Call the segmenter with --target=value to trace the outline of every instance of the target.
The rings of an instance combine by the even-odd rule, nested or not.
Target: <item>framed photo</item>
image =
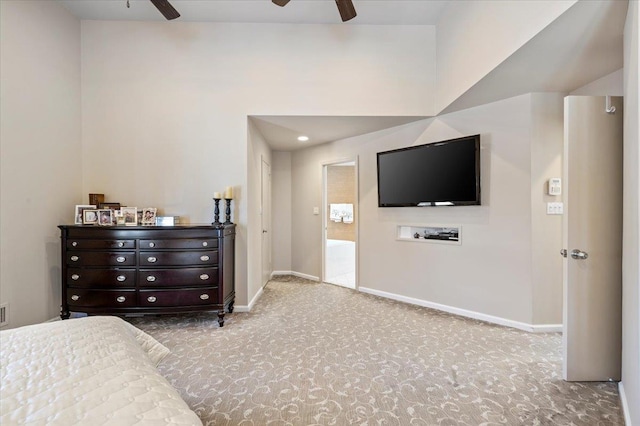
[[[103,209],[118,210],[121,208],[120,203],[106,202],[104,202],[99,204],[99,209]]]
[[[94,225],[98,223],[98,210],[94,209],[87,209],[83,210],[83,224],[86,225]]]
[[[155,225],[156,223],[156,218],[157,208],[144,208],[143,211],[141,224],[144,225]]]
[[[114,213],[114,222],[118,225],[123,225],[125,224],[124,219],[124,215],[122,210],[115,210]]]
[[[79,225],[83,224],[83,211],[87,209],[96,209],[96,205],[76,205],[75,208],[74,223]]]
[[[121,209],[123,217],[124,217],[124,225],[129,226],[136,226],[138,222],[137,221],[137,208],[135,207],[122,207]]]
[[[98,224],[102,226],[112,226],[113,224],[113,211],[109,209],[99,209],[98,211],[97,209],[98,215]]]

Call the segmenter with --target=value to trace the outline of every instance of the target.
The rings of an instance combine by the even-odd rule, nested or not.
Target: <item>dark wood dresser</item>
[[[232,312],[235,297],[234,274],[235,224],[217,226],[201,225],[163,227],[157,226],[103,226],[61,225],[62,265],[62,294],[61,319],[68,319],[71,311],[91,314],[156,314],[207,311],[217,311],[219,325],[223,327],[225,311]]]

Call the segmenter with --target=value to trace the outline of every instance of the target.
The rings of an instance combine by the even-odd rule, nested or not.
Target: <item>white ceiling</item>
[[[292,0],[284,7],[280,7],[267,0],[168,0],[181,15],[176,21],[224,22],[233,23],[281,23],[314,24],[367,25],[373,24],[386,25],[435,25],[448,0],[353,0],[358,16],[347,23],[342,23],[334,0]],[[74,15],[80,19],[93,20],[117,20],[164,21],[163,17],[149,0],[129,0],[131,7],[127,8],[127,0],[58,0]]]

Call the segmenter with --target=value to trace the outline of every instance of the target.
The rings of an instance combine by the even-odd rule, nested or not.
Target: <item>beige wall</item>
[[[248,188],[246,208],[248,213],[247,236],[247,259],[253,259],[253,261],[247,264],[247,270],[248,278],[245,292],[253,297],[266,282],[263,276],[263,256],[271,256],[271,246],[268,253],[263,253],[262,235],[262,173],[263,161],[271,168],[272,156],[271,150],[263,136],[252,121],[248,119],[248,156],[247,163],[248,167],[247,174]],[[236,291],[245,291],[244,286],[239,285]],[[272,222],[267,214],[265,221]],[[265,228],[270,229],[270,223]],[[271,233],[267,237],[271,237]]]
[[[345,115],[421,115],[432,113],[435,72],[435,30],[428,26],[377,26],[174,23],[82,21],[83,193],[98,192],[127,205],[157,206],[166,213],[187,216],[192,223],[210,222],[212,213],[212,192],[233,185],[238,195],[234,201],[234,221],[239,225],[236,249],[237,306],[247,305],[260,287],[256,273],[248,271],[249,266],[260,262],[259,251],[247,248],[261,231],[249,222],[252,199],[248,191],[248,116],[256,114]]]
[[[291,239],[292,213],[291,203],[292,203],[291,159],[292,155],[291,152],[273,151],[272,156],[272,245],[273,250],[272,255],[272,263],[274,271],[285,272],[292,270],[291,263],[292,256],[291,251],[292,244]]]
[[[346,203],[354,205],[355,209],[356,199],[355,174],[355,166],[327,166],[327,218],[329,218],[329,204],[340,203],[338,204]],[[353,223],[335,222],[328,219],[327,226],[327,239],[355,241],[356,237],[357,217],[354,216]]]
[[[624,118],[623,211],[623,312],[622,383],[627,404],[627,425],[640,425],[640,352],[640,210],[639,206],[640,194],[640,165],[639,132],[640,114],[638,106],[639,88],[638,79],[640,56],[640,46],[638,42],[638,29],[640,25],[640,8],[637,1],[630,1],[624,34]]]
[[[56,226],[73,220],[74,205],[82,203],[81,190],[80,71],[80,23],[56,2],[0,1],[0,151],[0,219],[1,251],[0,264],[0,303],[9,303],[10,327],[40,322],[58,316],[60,309],[60,252],[59,231]]]
[[[571,92],[570,95],[606,96],[624,96],[624,70],[620,69],[602,77],[595,81],[589,83]]]
[[[532,121],[531,146],[531,216],[533,317],[533,324],[562,324],[563,292],[563,262],[559,253],[562,248],[562,215],[546,215],[546,204],[550,202],[562,202],[562,196],[551,196],[547,194],[549,178],[563,176],[564,106],[564,94],[533,94],[531,106]]]
[[[359,286],[528,324],[558,324],[561,317],[561,268],[556,278],[552,269],[548,273],[553,279],[546,281],[545,274],[533,272],[534,266],[550,264],[557,270],[557,251],[547,252],[546,245],[555,245],[561,234],[548,243],[533,232],[553,233],[559,225],[558,217],[540,216],[541,211],[546,211],[540,180],[557,175],[559,166],[554,153],[562,152],[562,134],[555,125],[562,122],[562,96],[555,94],[529,94],[367,135],[294,152],[292,159],[292,267],[295,271],[318,277],[321,270],[321,218],[312,214],[312,207],[321,203],[321,165],[343,158],[359,157],[359,243]],[[379,151],[453,138],[478,133],[482,134],[482,206],[430,208],[378,208],[375,153]],[[396,227],[401,224],[447,224],[462,225],[462,246],[396,241]],[[542,137],[549,139],[547,148],[532,150],[532,143]],[[540,124],[551,115],[551,124]]]

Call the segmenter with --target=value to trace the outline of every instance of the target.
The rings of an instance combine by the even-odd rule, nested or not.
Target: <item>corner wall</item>
[[[8,303],[10,328],[44,321],[59,315],[61,293],[59,224],[73,222],[74,205],[81,203],[82,175],[81,170],[80,91],[80,23],[59,4],[52,1],[4,1],[0,2],[0,144],[0,219],[1,252],[0,265],[0,303]]]
[[[522,0],[518,1],[451,1],[437,23],[437,99],[436,112],[442,111],[548,25],[574,5],[578,0]]]

